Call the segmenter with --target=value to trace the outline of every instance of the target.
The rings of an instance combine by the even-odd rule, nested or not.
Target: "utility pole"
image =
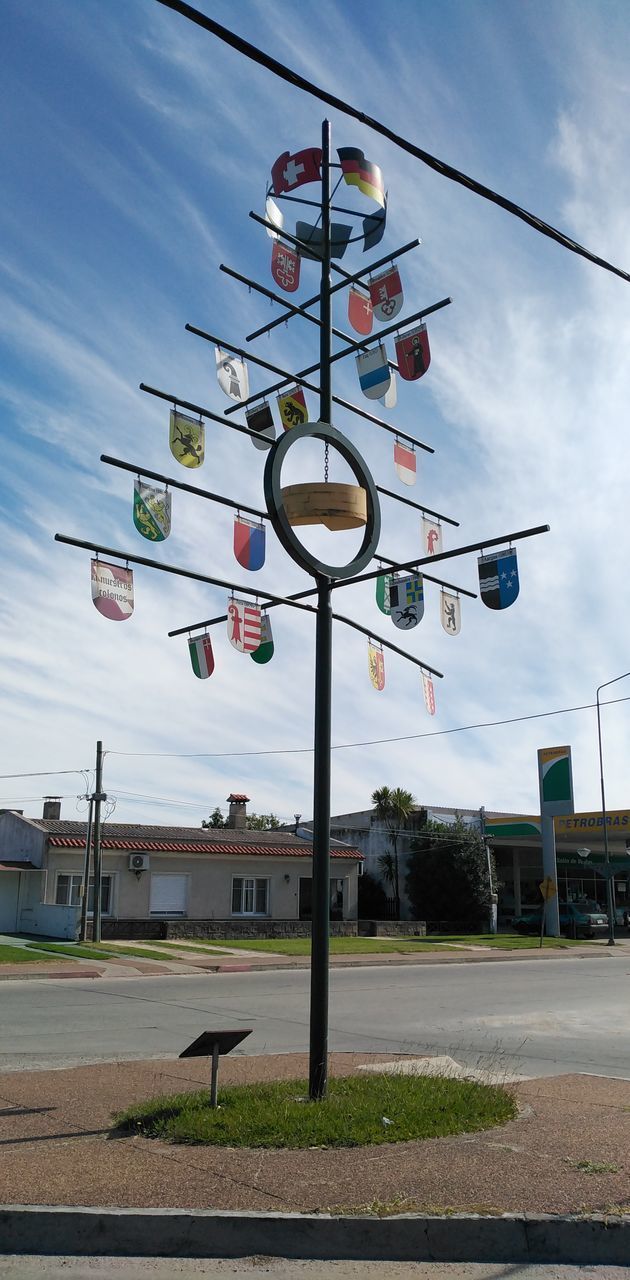
[[[94,796],[89,796],[89,802],[88,821],[86,839],[83,874],[81,904],[79,941],[85,942],[87,938],[87,916],[88,910],[92,831],[94,800]]]
[[[106,797],[102,792],[102,778],[103,756],[102,742],[98,740],[96,748],[96,758],[95,791],[93,797],[94,811],[93,826],[94,848],[94,896],[93,919],[93,942],[101,943],[101,895],[102,873],[101,838],[101,803]]]

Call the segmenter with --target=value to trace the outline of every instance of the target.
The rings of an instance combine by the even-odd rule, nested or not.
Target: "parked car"
[[[593,900],[585,900],[578,903],[559,902],[559,916],[561,933],[571,938],[591,938],[608,930],[608,920],[605,911]],[[516,931],[523,934],[540,932],[541,926],[542,907],[535,907],[527,910],[513,920],[513,926]]]

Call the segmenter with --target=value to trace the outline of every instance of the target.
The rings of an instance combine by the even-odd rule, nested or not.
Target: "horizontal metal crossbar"
[[[454,527],[459,527],[460,522],[432,510],[381,486],[376,485],[377,491],[382,494],[422,512],[423,513]]]
[[[137,475],[158,481],[169,487],[185,491],[221,505],[256,516],[260,519],[269,520],[271,516],[266,512],[232,500],[204,489],[134,464],[125,462],[108,455],[101,454],[100,460],[104,463]]]
[[[154,388],[141,382],[138,387],[142,391],[172,404],[175,408],[179,407],[190,411],[215,422],[224,427],[226,426],[248,436],[264,441],[269,446],[269,437],[246,426],[232,422],[204,407]]]
[[[270,370],[286,374],[282,382],[278,384],[278,388],[296,382],[319,395],[320,388],[299,375],[290,375],[284,371],[255,356],[250,352],[187,323],[186,330],[234,354]],[[436,451],[430,446],[403,432],[363,409],[333,394],[332,400],[341,407],[369,421],[386,431],[408,441],[422,450],[432,454]],[[221,418],[204,410],[205,414],[217,421],[226,422],[229,415],[241,408],[264,399],[269,395],[269,390],[250,396],[239,405],[235,405],[225,410],[225,417]],[[182,406],[185,402],[178,401]],[[240,430],[248,431],[247,427]],[[140,389],[145,389],[142,383]]]
[[[245,586],[171,565],[121,550],[109,548],[93,542],[79,539],[57,533],[54,537],[55,541],[121,560],[126,564],[132,563],[155,569],[161,572],[223,588],[231,592],[253,596],[263,609],[282,604],[317,615],[317,606],[303,604],[290,597],[281,596],[250,586]],[[333,618],[372,638],[414,664],[442,679],[443,674],[428,664],[405,652],[347,617],[333,613]],[[222,617],[173,632],[168,632],[169,636],[191,631],[201,626],[206,627],[227,619],[227,614]]]
[[[478,594],[436,577],[423,570],[422,575],[423,578],[443,588],[454,591],[459,594],[475,599],[478,598]],[[380,555],[373,557],[379,562],[389,567],[394,566],[395,562],[389,558]]]
[[[421,310],[367,337],[365,343],[352,343],[331,356],[330,365],[361,349],[362,345],[368,347],[410,324],[429,316],[452,303],[452,298],[448,297]],[[281,389],[292,380],[299,381],[312,373],[319,371],[320,367],[319,361],[290,377],[285,377],[281,382],[272,386],[242,402],[244,404]],[[226,415],[235,412],[239,406],[235,406],[226,410]]]
[[[550,526],[546,524],[528,529],[473,543],[429,556],[404,562],[391,566],[397,571],[403,571],[417,569],[427,564],[433,564],[479,550],[482,554],[485,549],[539,535],[550,531]],[[334,589],[373,580],[382,575],[382,570],[376,570],[358,575],[353,578],[331,581],[331,588]]]
[[[392,253],[381,258],[355,273],[348,279],[331,286],[331,295],[346,287],[348,284],[362,281],[365,276],[411,251],[419,246],[421,241],[416,238]],[[278,317],[268,324],[246,336],[246,341],[252,341],[256,338],[268,333],[278,326],[292,318],[290,312],[282,316]],[[319,293],[303,302],[302,307],[308,308],[319,303],[320,297]],[[258,215],[249,214],[266,225]]]

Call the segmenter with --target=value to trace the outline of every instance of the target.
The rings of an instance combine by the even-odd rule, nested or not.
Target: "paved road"
[[[466,1264],[359,1262],[312,1262],[263,1258],[223,1261],[219,1260],[133,1259],[16,1257],[0,1257],[0,1276],[5,1280],[116,1280],[190,1280],[201,1275],[210,1280],[279,1280],[627,1280],[628,1271],[626,1267],[500,1264]]]
[[[630,957],[607,952],[595,959],[557,959],[502,963],[336,969],[331,972],[330,1048],[342,1051],[445,1052],[469,1064],[489,1065],[495,1059],[508,1070],[534,1076],[578,1071],[630,1078]],[[309,973],[305,969],[217,975],[176,976],[113,980],[37,980],[0,982],[0,1071],[71,1066],[91,1061],[172,1056],[207,1027],[253,1027],[254,1031],[242,1048],[247,1053],[304,1051],[308,1046]]]

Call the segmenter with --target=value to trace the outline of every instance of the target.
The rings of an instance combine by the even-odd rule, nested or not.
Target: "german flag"
[[[356,148],[347,147],[338,149],[338,155],[346,184],[356,186],[366,195],[374,199],[383,207],[385,206],[385,196],[383,180],[380,168],[366,160],[363,152]]]

